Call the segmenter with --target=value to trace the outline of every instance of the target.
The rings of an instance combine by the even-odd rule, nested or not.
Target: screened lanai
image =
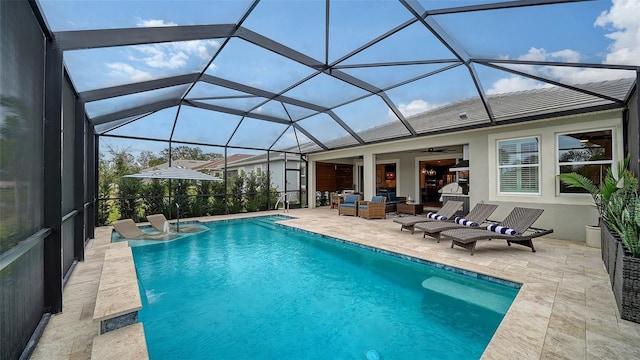
[[[13,358],[22,353],[43,319],[62,310],[62,285],[76,262],[84,260],[84,243],[94,235],[99,204],[99,163],[113,148],[137,158],[150,153],[171,166],[173,150],[184,146],[219,155],[225,161],[214,169],[227,169],[235,155],[266,159],[264,171],[274,170],[279,158],[304,163],[309,159],[363,157],[358,149],[466,131],[616,110],[622,112],[624,151],[632,156],[631,168],[638,172],[638,79],[640,72],[640,43],[637,19],[638,1],[578,1],[532,0],[515,1],[351,0],[109,1],[18,0],[0,2],[0,195],[0,267],[3,295],[0,359]],[[292,187],[313,206],[315,199],[301,188],[315,189],[315,169]],[[302,177],[302,166],[290,170],[284,161],[282,182]],[[417,151],[433,148],[425,143]]]
[[[435,131],[452,131],[516,120],[529,109],[511,107],[490,95],[520,90],[559,87],[581,95],[592,107],[622,107],[634,84],[629,81],[627,91],[611,94],[606,88],[592,89],[591,82],[636,77],[636,63],[620,54],[605,55],[606,41],[621,25],[611,22],[610,1],[535,1],[377,1],[366,5],[358,1],[223,1],[149,2],[98,2],[90,5],[71,1],[39,1],[46,19],[63,52],[64,64],[97,135],[112,141],[130,139],[243,149],[312,153],[394,139],[427,135]],[[461,108],[451,122],[439,121],[418,127],[409,120],[417,114],[463,101],[474,111]],[[382,134],[366,130],[387,125],[397,125]],[[592,32],[599,37],[577,35]]]

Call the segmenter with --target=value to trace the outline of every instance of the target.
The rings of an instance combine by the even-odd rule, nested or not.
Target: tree
[[[140,167],[143,168],[148,168],[156,166],[166,161],[166,159],[151,152],[152,151],[145,150],[140,153],[137,160]]]
[[[109,218],[112,208],[110,199],[112,194],[113,181],[113,177],[109,169],[109,163],[104,158],[104,154],[100,152],[98,163],[98,194],[97,213],[98,213],[97,226],[109,225]]]
[[[176,181],[172,181],[172,190],[173,196],[171,202],[171,211],[176,213],[176,215],[179,210],[179,218],[187,217],[191,217],[190,201],[190,197],[188,193],[189,184],[190,180],[178,180]]]
[[[164,182],[159,179],[151,179],[147,184],[143,186],[142,192],[144,197],[143,203],[147,214],[154,214],[165,213],[166,207],[164,200],[167,193],[167,188]]]
[[[257,211],[260,206],[259,202],[258,191],[259,187],[258,178],[255,172],[251,171],[246,177],[245,191],[246,203],[245,201],[246,210],[252,212]]]
[[[171,160],[178,160],[182,159],[189,160],[213,160],[222,157],[222,154],[210,153],[205,154],[201,148],[197,147],[191,147],[183,145],[182,146],[172,147],[171,150]],[[169,159],[169,148],[166,148],[161,151],[161,158],[165,159]]]
[[[122,176],[132,174],[138,172],[139,168],[136,163],[134,157],[130,153],[130,148],[116,148],[109,146],[108,150],[111,155],[111,172],[113,182],[117,184],[118,194],[118,199],[117,203],[120,214],[120,218],[130,218],[137,222],[141,217],[139,213],[141,202],[139,198],[142,188],[142,181],[139,179],[125,178]]]
[[[203,216],[210,215],[210,197],[212,186],[212,181],[198,181],[196,185],[196,194],[190,203],[192,216]]]
[[[244,205],[243,198],[244,186],[245,178],[244,173],[237,173],[232,179],[228,180],[229,184],[228,193],[228,198],[229,213],[238,213],[244,210]]]

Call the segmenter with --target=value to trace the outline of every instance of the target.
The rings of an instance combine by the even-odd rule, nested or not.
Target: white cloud
[[[609,64],[622,64],[637,65],[640,58],[640,23],[636,14],[640,14],[640,0],[613,0],[611,9],[602,12],[595,21],[594,26],[598,26],[612,30],[605,36],[613,41],[602,63]],[[508,65],[512,69],[517,70],[567,83],[584,83],[615,79],[629,76],[629,72],[613,70],[546,66],[524,66]],[[564,62],[580,62],[583,57],[580,53],[571,49],[566,49],[550,52],[543,48],[531,47],[527,53],[517,58],[521,60]],[[493,94],[538,88],[548,86],[535,80],[514,75],[510,77],[497,80],[486,93]]]
[[[398,106],[398,110],[406,117],[420,113],[437,107],[421,99],[416,99],[407,104],[401,102]],[[395,119],[397,117],[390,109],[388,113],[390,117]]]
[[[184,52],[174,48],[171,44],[158,44],[156,45],[146,45],[137,47],[136,49],[140,57],[131,57],[132,60],[140,61],[151,67],[156,68],[176,69],[184,67],[187,63],[188,55]]]
[[[565,49],[563,50],[557,51],[550,54],[549,56],[555,60],[557,60],[565,62],[580,62],[581,60],[581,56],[579,52],[569,49]]]
[[[208,61],[213,55],[215,51],[221,44],[215,40],[193,40],[173,43],[165,43],[149,45],[144,45],[133,48],[134,53],[129,59],[142,62],[149,66],[154,68],[175,69],[183,68],[188,64],[190,59],[199,58],[201,65],[206,65],[204,61]]]
[[[199,71],[211,58],[216,50],[220,47],[220,43],[216,40],[193,40],[174,43],[165,43],[135,46],[128,49],[129,53],[128,59],[131,63],[116,62],[106,64],[111,71],[110,75],[117,78],[121,78],[125,77],[137,82],[152,79],[167,74],[159,74],[154,76],[148,71],[143,70],[145,66],[156,69],[180,70],[191,64]],[[159,19],[139,19],[137,23],[137,27],[157,27],[176,26],[178,24]],[[195,60],[198,64],[192,64]],[[189,71],[194,70],[190,68]]]
[[[613,44],[610,46],[609,51],[604,62],[608,64],[620,64],[637,65],[640,58],[640,21],[638,21],[638,14],[640,14],[640,1],[636,0],[613,0],[613,5],[609,11],[603,11],[593,24],[613,31],[606,35],[606,37],[613,40]]]
[[[132,66],[128,64],[122,63],[107,63],[106,66],[111,70],[109,73],[110,76],[117,79],[126,79],[130,80],[134,82],[138,82],[150,80],[155,79],[150,73],[137,69]]]
[[[139,27],[154,27],[173,26],[177,26],[177,24],[172,22],[165,22],[164,20],[156,19],[149,19],[147,20],[139,19],[136,25]]]
[[[494,94],[507,93],[544,87],[546,85],[535,80],[518,76],[512,76],[512,77],[500,79],[493,84],[492,87],[485,92],[490,95]]]

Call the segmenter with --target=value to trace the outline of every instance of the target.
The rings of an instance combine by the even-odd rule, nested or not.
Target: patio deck
[[[356,217],[337,216],[337,210],[325,207],[316,209],[297,209],[285,214],[298,218],[285,223],[291,226],[416,257],[523,283],[520,292],[483,355],[483,359],[640,359],[640,325],[620,319],[607,275],[600,258],[600,250],[576,242],[545,238],[535,239],[537,252],[533,253],[527,248],[513,246],[508,248],[504,241],[482,241],[472,257],[467,250],[459,248],[451,249],[448,241],[437,242],[431,238],[423,239],[421,235],[402,232],[391,216],[383,220],[367,220]],[[86,261],[78,263],[64,290],[63,314],[53,315],[31,359],[91,359],[93,337],[98,335],[98,324],[92,320],[104,253],[109,245],[111,227],[96,228],[96,237],[87,244]],[[242,215],[199,218],[203,221],[243,217]],[[282,210],[249,214],[255,216],[282,214]]]

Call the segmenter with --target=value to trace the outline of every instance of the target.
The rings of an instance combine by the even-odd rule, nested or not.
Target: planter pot
[[[614,294],[620,313],[621,318],[627,320],[640,323],[640,259],[629,256],[624,252],[624,249],[621,245],[618,249],[618,254],[615,272],[615,283],[613,287]]]
[[[614,294],[621,318],[633,322],[640,323],[640,258],[635,258],[626,253],[623,245],[619,238],[604,224],[602,230],[602,241],[603,259],[606,268],[610,276],[612,289]]]
[[[615,273],[614,269],[615,267],[615,260],[617,255],[618,247],[621,243],[614,231],[609,228],[606,222],[603,222],[601,229],[601,245],[602,259],[608,274],[609,273],[611,284],[615,283],[613,277]]]
[[[587,225],[586,228],[586,245],[590,247],[599,248],[601,248],[601,229],[599,226],[595,226]]]

